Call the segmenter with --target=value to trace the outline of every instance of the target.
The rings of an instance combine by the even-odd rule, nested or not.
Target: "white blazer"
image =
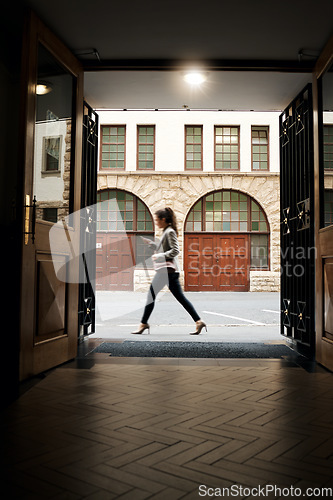
[[[179,253],[179,247],[177,235],[174,229],[169,225],[164,231],[160,240],[158,243],[155,243],[156,247],[155,254],[155,262],[160,263],[164,261],[170,261],[172,260],[175,266],[175,271],[179,273],[179,265],[177,257]]]

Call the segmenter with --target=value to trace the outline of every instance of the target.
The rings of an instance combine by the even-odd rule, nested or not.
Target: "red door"
[[[133,291],[133,286],[134,264],[135,266],[133,243],[131,236],[124,233],[97,233],[96,241],[97,245],[96,252],[96,290]]]
[[[248,291],[250,283],[249,276],[249,236],[245,234],[192,234],[190,235],[185,235],[184,249],[185,257],[185,289],[188,291]]]

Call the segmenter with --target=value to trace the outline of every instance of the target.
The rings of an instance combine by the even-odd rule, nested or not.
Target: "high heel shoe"
[[[206,330],[207,333],[207,328],[206,324],[202,321],[201,320],[196,322],[196,329],[195,331],[190,333],[190,335],[196,335],[200,334],[201,331],[204,327]]]
[[[143,326],[136,331],[131,332],[131,334],[142,334],[147,328],[148,330],[148,335],[150,332],[150,325],[148,324],[144,324]]]

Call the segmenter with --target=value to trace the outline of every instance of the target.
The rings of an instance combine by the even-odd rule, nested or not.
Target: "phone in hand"
[[[147,244],[155,243],[151,240],[151,239],[140,236],[141,239]]]

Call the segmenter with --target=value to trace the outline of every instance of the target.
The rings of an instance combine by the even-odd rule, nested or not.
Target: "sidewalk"
[[[203,330],[200,335],[188,335],[194,328],[194,324],[188,314],[172,296],[169,292],[162,291],[157,298],[156,305],[149,322],[151,326],[150,334],[132,335],[130,331],[135,331],[139,324],[142,311],[146,301],[146,294],[139,292],[97,292],[96,317],[96,332],[88,337],[121,341],[127,340],[134,341],[231,342],[248,342],[285,343],[285,338],[280,334],[279,293],[227,293],[219,292],[185,293],[195,306],[206,323],[208,331]]]

